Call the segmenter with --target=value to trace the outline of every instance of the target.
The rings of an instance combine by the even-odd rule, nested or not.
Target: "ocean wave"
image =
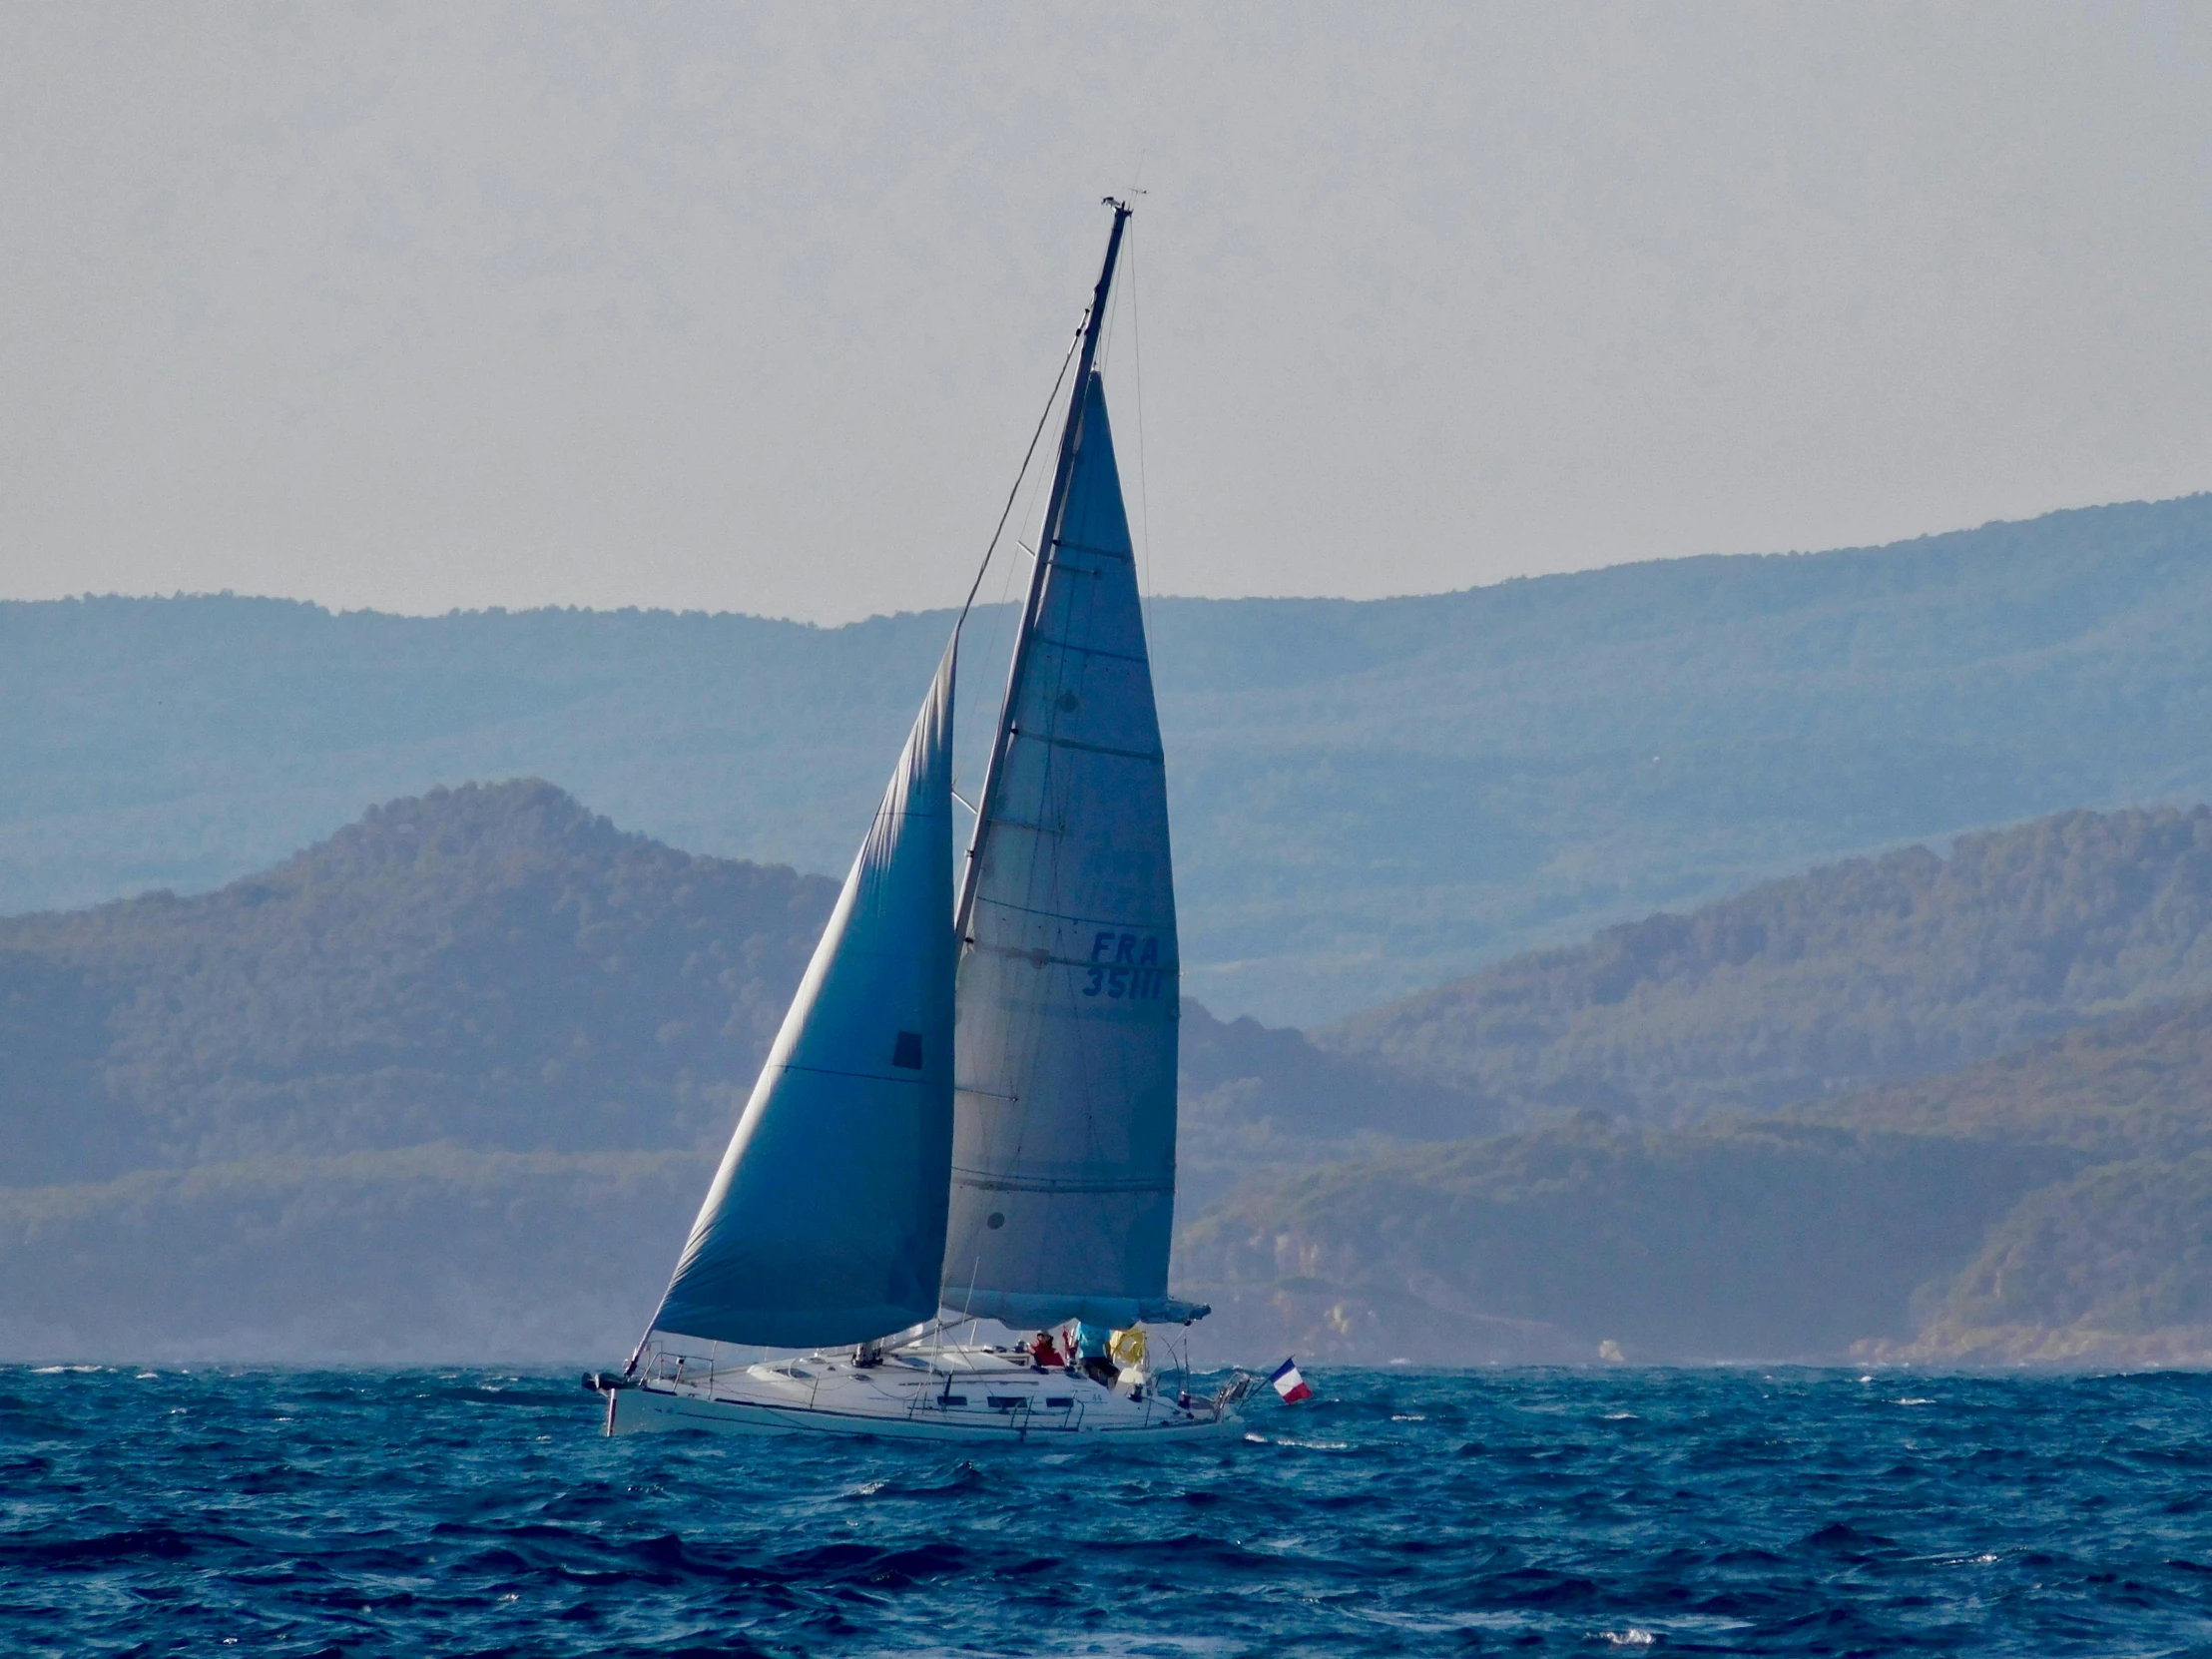
[[[1889,1412],[1854,1374],[1318,1372],[1321,1408],[1254,1398],[1246,1438],[1137,1457],[1061,1452],[983,1455],[866,1441],[599,1435],[599,1405],[562,1373],[319,1373],[0,1369],[0,1636],[18,1651],[672,1653],[1375,1654],[1501,1646],[1561,1654],[1677,1648],[1708,1653],[2154,1651],[2200,1648],[2212,1632],[2199,1532],[2205,1384],[2120,1379],[1890,1379],[1941,1408]]]

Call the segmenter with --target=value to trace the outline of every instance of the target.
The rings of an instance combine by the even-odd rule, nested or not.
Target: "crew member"
[[[1077,1355],[1084,1375],[1093,1381],[1110,1385],[1119,1373],[1109,1354],[1110,1332],[1108,1328],[1080,1321],[1075,1328]]]
[[[1035,1336],[1029,1348],[1029,1352],[1034,1364],[1040,1369],[1060,1368],[1065,1362],[1055,1346],[1050,1333],[1040,1331]]]

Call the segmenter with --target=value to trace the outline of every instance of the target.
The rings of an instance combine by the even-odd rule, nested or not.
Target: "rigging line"
[[[960,613],[955,632],[965,621],[1002,535],[1044,430],[1089,321],[1089,306],[1073,335],[1045,405],[1033,432],[1019,469]]]
[[[1088,305],[1077,326],[1010,489],[1008,497],[955,624],[954,639],[959,639],[1004,532],[1011,512],[1025,480],[1030,480],[1031,466],[1043,430],[1059,400],[1070,362],[1079,348],[1089,316]],[[983,647],[985,659],[994,658],[1004,612],[1016,572],[1010,563],[1005,569],[999,600],[993,612],[989,636]],[[1032,502],[1042,479],[1030,481]],[[976,807],[963,801],[970,811],[980,820]]]
[[[980,1256],[978,1252],[971,1267],[971,1277],[963,1307],[962,1315],[963,1319],[969,1319],[972,1306],[972,1300],[979,1271]],[[948,1362],[944,1391],[948,1391],[950,1386],[951,1368]],[[957,1339],[953,1345],[957,1349]]]
[[[1023,579],[1021,570],[1010,561],[1002,569],[1000,590],[990,612],[988,631],[980,647],[980,661],[997,662],[998,641],[1006,629],[1012,601],[1012,588],[1018,579]],[[1021,508],[1023,519],[1015,522],[1026,524],[1035,514],[1036,497],[1044,487],[1045,478],[1039,470],[1031,469],[1029,476],[1029,499]],[[1033,564],[1036,557],[1035,549],[1023,545]],[[1052,404],[1047,404],[1048,415]],[[1017,488],[1021,481],[1017,476]]]
[[[1008,624],[1012,603],[1012,588],[1018,580],[1026,580],[1021,569],[1010,560],[1003,566],[1000,590],[991,612],[988,632],[981,649],[981,660],[996,663],[998,643]],[[1037,515],[1036,501],[1045,486],[1046,476],[1041,469],[1029,469],[1028,501],[1022,505],[1023,519],[1015,522],[1024,524]],[[1024,544],[1032,565],[1038,556],[1035,549]],[[1048,415],[1054,402],[1048,402]],[[1053,401],[1057,402],[1057,385]]]

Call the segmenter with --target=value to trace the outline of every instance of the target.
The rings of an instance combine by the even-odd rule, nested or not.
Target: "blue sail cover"
[[[956,641],[948,648],[877,813],[719,1169],[654,1323],[656,1330],[714,1340],[788,1348],[842,1344],[882,1336],[931,1316],[938,1307],[951,1138],[955,949],[952,916],[951,744]]]
[[[1121,1326],[1197,1313],[1167,1299],[1175,1166],[1179,962],[1163,760],[1132,550],[1101,381],[1088,378],[1059,523],[1046,527],[1045,568],[1024,662],[1004,715],[1010,730],[981,834],[958,991],[956,1127],[943,1287],[947,1308],[1027,1327],[1078,1317]]]

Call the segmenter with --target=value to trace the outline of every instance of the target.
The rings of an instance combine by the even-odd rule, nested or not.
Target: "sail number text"
[[[1095,933],[1082,995],[1115,998],[1148,999],[1160,996],[1164,975],[1159,965],[1159,938],[1104,929]]]

